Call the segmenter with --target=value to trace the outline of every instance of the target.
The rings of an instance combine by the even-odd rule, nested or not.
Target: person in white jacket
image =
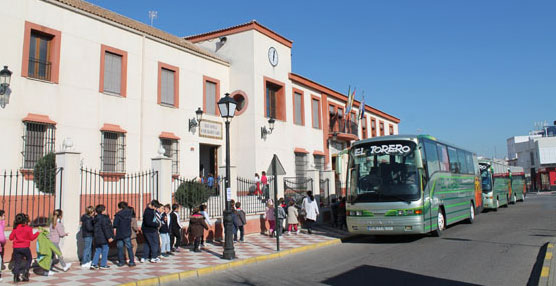
[[[307,193],[307,197],[304,198],[302,204],[301,208],[305,213],[306,225],[309,234],[312,234],[312,230],[313,226],[316,221],[318,214],[319,216],[319,211],[317,203],[312,193],[312,191],[308,191]]]

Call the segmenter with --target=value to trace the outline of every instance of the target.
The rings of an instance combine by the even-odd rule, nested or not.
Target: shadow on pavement
[[[321,283],[334,286],[345,285],[426,285],[431,286],[436,285],[464,286],[473,285],[479,285],[446,279],[422,275],[404,271],[380,267],[366,265],[362,265],[349,271],[323,281]]]
[[[355,235],[357,236],[352,236],[342,239],[342,243],[373,243],[377,244],[398,243],[410,243],[421,239],[425,236],[421,235],[408,235],[404,236],[386,235],[382,236],[360,235]]]
[[[548,242],[541,247],[537,256],[536,261],[532,269],[527,285],[530,286],[536,286],[539,284],[540,276],[546,252],[548,246]]]

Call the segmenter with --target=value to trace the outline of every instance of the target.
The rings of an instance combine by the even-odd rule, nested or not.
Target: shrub
[[[192,180],[182,182],[178,188],[175,193],[175,198],[176,202],[182,206],[189,208],[190,210],[196,207],[198,207],[203,203],[207,202],[213,191],[205,185],[196,181]]]
[[[55,193],[56,181],[56,175],[57,171],[56,166],[55,154],[51,152],[46,155],[37,161],[33,172],[34,178],[34,182],[40,192],[51,194]]]

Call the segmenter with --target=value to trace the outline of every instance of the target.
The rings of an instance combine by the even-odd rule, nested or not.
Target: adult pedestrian
[[[302,210],[304,210],[305,215],[306,225],[309,234],[312,234],[312,229],[319,213],[319,211],[318,206],[314,197],[312,191],[308,191],[307,196],[303,199],[302,206]]]

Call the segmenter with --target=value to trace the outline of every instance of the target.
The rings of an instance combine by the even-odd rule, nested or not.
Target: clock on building
[[[278,55],[277,51],[274,47],[270,47],[268,51],[268,55],[270,64],[275,67],[278,63]]]

